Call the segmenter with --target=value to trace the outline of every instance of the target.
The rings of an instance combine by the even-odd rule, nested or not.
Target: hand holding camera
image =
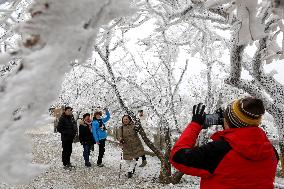
[[[206,114],[205,117],[204,127],[208,128],[209,127],[213,125],[224,125],[224,113],[222,109],[223,108],[220,108],[216,110],[215,113],[211,114]]]
[[[224,121],[224,114],[222,109],[220,108],[215,111],[215,113],[211,114],[205,114],[204,109],[205,111],[205,105],[204,105],[201,103],[197,104],[199,105],[194,105],[193,108],[193,112],[192,121],[193,121],[201,125],[202,127],[202,129],[206,129],[211,126],[214,125],[223,125]]]

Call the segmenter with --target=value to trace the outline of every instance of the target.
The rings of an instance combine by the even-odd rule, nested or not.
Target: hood
[[[244,128],[236,128],[228,129],[216,133],[210,137],[214,140],[218,140],[218,139],[222,138],[229,143],[233,150],[235,151],[242,156],[247,159],[254,160],[260,160],[265,159],[269,157],[271,157],[274,152],[271,144],[264,132],[261,128],[257,127],[248,127]]]

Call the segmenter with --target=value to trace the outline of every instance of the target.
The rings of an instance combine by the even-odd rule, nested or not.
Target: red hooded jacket
[[[273,184],[277,167],[278,157],[277,153],[265,134],[260,127],[255,127],[237,128],[227,129],[216,133],[211,137],[213,141],[199,147],[195,147],[196,140],[201,130],[201,126],[195,122],[191,122],[182,134],[172,149],[170,161],[173,166],[180,171],[187,174],[201,177],[200,189],[272,189],[274,188]]]

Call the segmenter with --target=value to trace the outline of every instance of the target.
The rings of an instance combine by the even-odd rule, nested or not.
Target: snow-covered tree
[[[238,88],[242,89],[253,96],[260,98],[265,102],[266,110],[274,117],[274,122],[278,129],[280,150],[282,155],[284,152],[283,144],[284,140],[284,129],[283,124],[284,114],[283,110],[284,91],[283,85],[276,81],[272,75],[265,72],[263,67],[265,63],[271,62],[271,59],[277,60],[279,57],[281,60],[282,50],[279,52],[277,48],[272,48],[276,43],[275,38],[279,33],[283,33],[282,20],[280,16],[273,13],[274,10],[280,8],[272,6],[271,1],[261,1],[260,4],[257,0],[253,1],[246,1],[238,0],[226,4],[225,6],[223,1],[214,5],[220,9],[226,6],[236,6],[237,10],[235,13],[231,8],[230,11],[226,10],[229,17],[236,17],[236,22],[231,27],[233,32],[231,50],[231,66],[230,77],[225,81],[229,84]],[[241,73],[245,57],[245,49],[249,43],[253,43],[258,47],[249,63],[251,71],[252,81],[241,79]],[[207,4],[208,8],[214,6]],[[206,1],[208,3],[214,1]],[[233,27],[238,24],[238,27]],[[279,56],[274,56],[278,54]]]
[[[11,182],[19,182],[28,178],[38,172],[38,166],[31,165],[30,146],[25,143],[24,129],[37,125],[34,120],[39,120],[40,116],[58,96],[65,73],[73,69],[72,77],[67,75],[60,99],[82,109],[98,102],[105,106],[111,106],[118,111],[118,104],[124,111],[132,116],[137,124],[141,126],[140,121],[134,113],[134,109],[141,106],[148,107],[156,117],[165,135],[167,145],[165,152],[155,147],[142,128],[139,132],[145,142],[161,161],[160,181],[166,183],[177,183],[182,176],[179,172],[172,174],[168,159],[172,143],[171,131],[183,129],[189,110],[183,102],[190,102],[187,97],[179,94],[180,85],[185,78],[190,62],[186,61],[177,66],[178,55],[182,49],[192,56],[200,58],[207,68],[204,76],[207,80],[205,93],[194,92],[198,97],[206,102],[210,113],[223,101],[227,101],[225,90],[218,91],[218,95],[213,94],[214,89],[218,89],[212,69],[216,65],[223,66],[220,53],[224,48],[230,48],[230,76],[225,80],[226,84],[236,87],[249,94],[264,100],[267,111],[274,117],[274,122],[278,129],[280,150],[283,155],[284,129],[283,85],[275,80],[272,73],[264,73],[263,64],[283,58],[283,46],[277,44],[278,35],[283,34],[283,1],[233,0],[138,0],[134,1],[135,9],[129,6],[129,1],[125,0],[80,0],[34,0],[29,9],[24,9],[31,1],[0,1],[0,6],[6,6],[1,12],[3,34],[0,39],[1,63],[0,103],[2,107],[0,114],[3,119],[0,124],[0,142],[7,145],[1,149],[0,158],[4,163],[0,165],[0,180]],[[137,59],[137,53],[125,45],[128,41],[123,35],[152,19],[155,30],[151,36],[140,40],[139,45],[143,51]],[[249,43],[257,47],[254,56],[250,58],[245,52]],[[243,68],[249,71],[254,80],[245,80],[240,77]],[[217,34],[221,31],[232,31],[232,36],[230,41]],[[115,97],[118,101],[108,104],[108,99],[98,99],[107,93],[109,99]],[[92,93],[99,88],[93,82],[103,85],[106,89],[98,93]],[[90,85],[93,90],[87,90],[84,84]],[[142,73],[145,77],[138,77],[135,73]],[[26,21],[17,24],[22,18]],[[148,59],[149,54],[156,55]],[[178,111],[184,111],[181,116]],[[176,68],[181,68],[176,73]]]
[[[37,125],[35,120],[39,120],[41,114],[47,110],[51,102],[55,99],[59,92],[64,73],[69,71],[72,67],[71,64],[76,60],[80,63],[84,62],[90,55],[93,43],[100,26],[106,24],[113,19],[117,17],[126,15],[134,11],[129,6],[129,2],[125,0],[118,1],[97,1],[89,0],[77,1],[35,0],[29,8],[30,18],[16,27],[16,30],[6,29],[6,32],[15,31],[22,37],[16,46],[1,57],[1,64],[7,64],[10,60],[21,59],[18,69],[14,69],[1,85],[0,103],[3,108],[0,111],[2,119],[0,129],[0,139],[1,143],[6,145],[5,148],[1,148],[0,158],[3,162],[0,166],[0,179],[9,182],[20,182],[28,178],[38,172],[38,166],[30,164],[32,157],[30,154],[31,150],[24,134],[25,130],[30,127]],[[20,120],[14,122],[13,113],[20,108],[24,108]],[[13,5],[14,1],[6,1]],[[22,1],[16,1],[17,4]]]
[[[188,1],[172,1],[162,0],[158,2],[146,0],[145,2],[151,12],[159,17],[171,27],[176,24],[190,20],[192,24],[199,25],[193,22],[207,21],[207,24],[210,25],[208,21],[212,22],[214,28],[231,31],[233,33],[230,42],[226,45],[230,49],[231,63],[230,76],[226,79],[226,83],[238,88],[253,96],[260,98],[264,101],[268,112],[274,117],[275,124],[278,128],[279,139],[279,143],[281,154],[283,154],[283,142],[284,138],[283,121],[283,85],[278,82],[273,78],[273,74],[268,74],[264,72],[263,65],[269,63],[273,60],[282,59],[282,51],[276,42],[277,36],[284,31],[282,22],[283,16],[283,6],[281,1],[260,1],[254,0],[250,1],[242,0],[229,1],[217,0],[212,0],[204,1],[200,0]],[[249,65],[245,65],[248,60],[248,56],[245,52],[245,48],[250,44],[254,44],[257,48],[254,56],[250,58]],[[241,79],[241,74],[242,68],[248,69],[248,66],[254,81],[245,80]],[[206,30],[206,35],[213,30]],[[168,29],[170,27],[164,27],[162,30]],[[197,48],[203,53],[202,48]],[[192,33],[198,34],[196,31]]]

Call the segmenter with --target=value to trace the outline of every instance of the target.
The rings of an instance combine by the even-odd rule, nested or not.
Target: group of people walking
[[[96,143],[99,147],[99,152],[97,160],[97,167],[102,167],[105,165],[102,163],[105,151],[105,144],[107,136],[107,131],[106,124],[110,119],[110,111],[106,108],[104,108],[105,114],[104,117],[101,111],[96,111],[93,115],[93,120],[90,113],[85,113],[80,121],[79,128],[79,140],[83,147],[83,156],[85,163],[85,167],[91,167],[92,165],[90,161],[90,153]],[[147,163],[144,148],[140,139],[137,132],[138,132],[134,123],[129,115],[124,115],[122,118],[122,123],[118,130],[118,137],[117,137],[122,148],[123,154],[122,156],[128,166],[127,178],[131,178],[134,173],[137,162],[140,156],[142,159],[142,164],[138,167],[144,167]],[[71,107],[65,107],[64,111],[59,120],[57,130],[61,133],[62,149],[62,160],[64,168],[67,170],[75,166],[70,163],[70,158],[72,151],[72,144],[75,137],[78,133],[77,124],[73,116]],[[143,111],[139,111],[139,115],[143,115]]]

